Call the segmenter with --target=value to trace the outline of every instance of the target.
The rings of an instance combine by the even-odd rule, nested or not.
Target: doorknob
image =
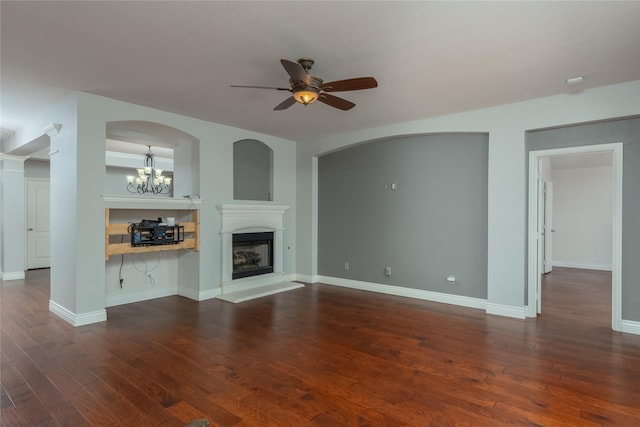
[[[30,231],[34,231],[34,229],[33,228],[29,228],[26,230]]]

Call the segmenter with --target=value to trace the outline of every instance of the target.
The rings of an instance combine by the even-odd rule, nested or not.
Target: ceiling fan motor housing
[[[298,61],[297,62],[307,71],[311,69],[314,63],[314,60],[310,58],[306,57],[305,57],[298,59]]]

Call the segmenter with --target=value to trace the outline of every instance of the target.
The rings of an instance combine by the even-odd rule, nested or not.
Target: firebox
[[[273,261],[273,252],[274,232],[257,232],[255,233],[247,233],[233,234],[232,239],[232,256],[233,262],[232,279],[236,279],[270,273],[274,272]]]

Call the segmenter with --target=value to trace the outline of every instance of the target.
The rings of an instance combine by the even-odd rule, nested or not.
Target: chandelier
[[[127,190],[132,193],[137,193],[141,194],[145,193],[160,194],[166,194],[170,192],[171,180],[173,178],[162,176],[163,170],[155,168],[155,154],[152,153],[150,144],[148,146],[148,150],[145,154],[144,163],[144,168],[137,168],[137,176],[129,175],[127,177]]]

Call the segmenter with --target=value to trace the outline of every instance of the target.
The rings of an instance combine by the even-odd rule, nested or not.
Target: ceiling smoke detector
[[[584,76],[577,76],[566,79],[566,83],[567,85],[572,86],[577,85],[583,83],[584,79]]]

